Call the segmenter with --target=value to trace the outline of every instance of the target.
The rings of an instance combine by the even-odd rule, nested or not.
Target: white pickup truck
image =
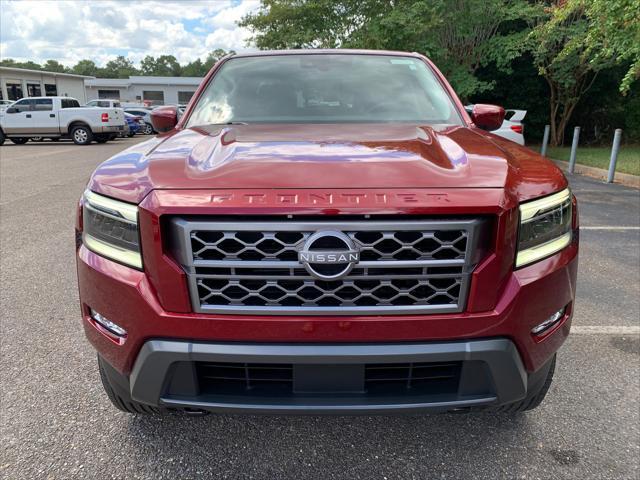
[[[0,146],[4,143],[6,137],[15,144],[23,144],[33,137],[52,138],[50,139],[70,138],[78,145],[87,145],[94,140],[99,143],[104,143],[114,138],[125,129],[125,121],[123,109],[117,108],[82,108],[77,100],[69,97],[31,97],[19,100],[0,113]]]

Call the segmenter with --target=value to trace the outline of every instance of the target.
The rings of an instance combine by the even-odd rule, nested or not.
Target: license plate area
[[[339,393],[355,393],[362,394],[365,390],[365,374],[364,364],[332,365],[317,365],[297,364],[293,366],[293,392],[297,394],[316,394]]]

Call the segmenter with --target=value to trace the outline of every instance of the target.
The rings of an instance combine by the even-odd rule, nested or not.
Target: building
[[[63,73],[8,67],[0,67],[0,100],[16,100],[26,97],[49,96],[68,96],[76,99],[82,104],[86,103],[87,99],[85,91],[84,81],[95,77]]]
[[[152,105],[177,104],[186,104],[194,93],[202,81],[201,77],[165,77],[143,76],[131,76],[127,79],[107,79],[103,78],[87,79],[85,82],[87,101],[98,99],[118,99],[123,103],[145,104]]]

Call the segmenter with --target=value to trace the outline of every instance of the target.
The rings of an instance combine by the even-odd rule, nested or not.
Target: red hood
[[[244,125],[181,130],[149,140],[126,150],[100,165],[92,177],[90,189],[116,198],[137,203],[153,189],[289,189],[321,188],[344,189],[387,188],[505,188],[521,199],[557,191],[567,185],[563,175],[552,163],[527,149],[480,130],[463,127],[449,127],[441,129],[420,126],[377,124],[355,125]]]

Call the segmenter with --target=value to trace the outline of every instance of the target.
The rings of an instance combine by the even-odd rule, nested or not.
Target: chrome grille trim
[[[387,315],[461,312],[465,309],[470,275],[479,259],[477,252],[482,223],[482,219],[458,220],[392,221],[360,220],[350,222],[322,221],[258,221],[241,222],[192,220],[188,218],[173,218],[170,223],[170,246],[174,257],[182,266],[187,275],[193,310],[202,313],[276,315]],[[383,254],[380,260],[366,260],[359,262],[350,274],[337,282],[342,283],[337,288],[329,289],[313,300],[299,297],[297,292],[309,286],[329,283],[313,279],[298,261],[280,260],[270,253],[265,260],[243,260],[233,253],[217,260],[197,258],[202,249],[194,250],[192,239],[198,236],[197,245],[204,244],[201,237],[211,232],[223,232],[226,238],[234,238],[234,232],[267,232],[267,238],[271,239],[279,232],[302,232],[302,238],[296,245],[304,242],[308,235],[320,230],[340,230],[351,236],[361,232],[383,232],[386,238],[391,238],[394,232],[423,232],[423,238],[432,238],[436,232],[464,232],[465,250],[447,250],[446,255],[459,258],[433,259],[431,253],[412,260],[389,260],[389,254]],[[345,299],[342,290],[352,286],[359,281],[376,281],[381,283],[370,291],[362,290],[358,305],[351,299]],[[398,280],[414,281],[416,285],[398,290],[393,297],[391,291],[386,292],[387,299],[379,299],[373,292]],[[431,282],[442,282],[448,279],[454,283],[447,288],[450,303],[429,303],[435,299],[443,300],[445,287],[434,288]],[[240,285],[243,281],[264,282],[254,284],[253,290]],[[226,305],[205,303],[213,295],[218,302],[229,301]],[[259,294],[268,287],[273,287],[270,299]],[[304,286],[289,289],[281,286],[301,282]],[[412,293],[418,286],[425,287],[423,296]],[[242,304],[250,296],[252,301],[261,301],[260,305]],[[339,305],[317,305],[319,299]],[[211,282],[226,281],[226,284],[213,287]],[[436,268],[449,268],[448,273],[438,273]],[[234,297],[224,292],[234,286]],[[429,295],[429,287],[439,291]],[[358,247],[367,249],[367,245],[359,242]],[[361,305],[375,300],[376,305]],[[297,305],[281,303],[284,299]],[[388,303],[392,302],[414,302],[410,304]],[[248,296],[243,297],[243,290],[247,290]],[[220,233],[213,233],[216,239]]]

